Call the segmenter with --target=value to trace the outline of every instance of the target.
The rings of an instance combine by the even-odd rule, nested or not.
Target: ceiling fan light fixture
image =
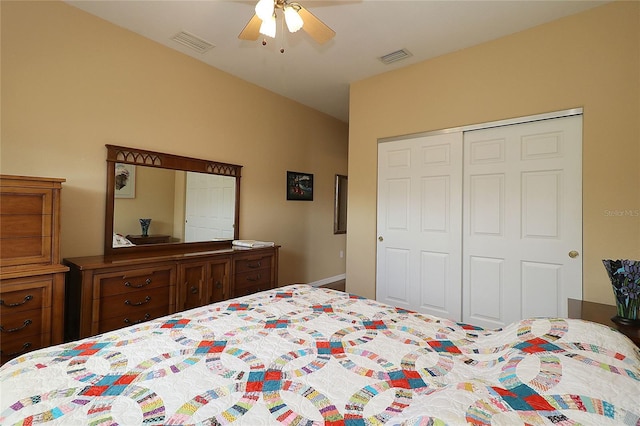
[[[255,12],[258,17],[263,21],[268,20],[274,14],[275,4],[274,0],[259,0],[255,7]]]
[[[296,32],[302,28],[304,23],[298,12],[294,6],[290,5],[285,5],[284,10],[285,20],[289,31],[293,33]]]
[[[258,0],[255,6],[255,13],[237,37],[242,40],[256,41],[261,34],[272,38],[276,38],[277,16],[277,9],[282,10],[283,14],[281,22],[283,28],[286,20],[287,26],[290,32],[295,32],[303,29],[317,44],[322,44],[332,39],[337,34],[332,29],[297,2],[289,0]],[[262,44],[266,44],[265,38]]]
[[[264,35],[275,39],[276,33],[276,16],[274,12],[271,17],[262,21],[259,32]]]

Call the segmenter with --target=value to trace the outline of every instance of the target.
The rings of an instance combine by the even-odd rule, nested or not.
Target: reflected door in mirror
[[[235,201],[235,178],[227,176],[187,172],[186,194],[185,231],[185,242],[216,240],[230,240],[234,239]]]

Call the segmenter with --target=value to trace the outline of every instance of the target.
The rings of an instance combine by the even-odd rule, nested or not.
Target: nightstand
[[[617,324],[610,319],[616,315],[616,307],[612,305],[569,299],[568,302],[568,317],[571,318],[581,319],[603,324],[618,330],[627,336],[640,348],[640,327],[631,325]]]

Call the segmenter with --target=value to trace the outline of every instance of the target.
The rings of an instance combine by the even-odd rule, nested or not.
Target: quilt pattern
[[[303,285],[293,285],[191,310],[90,338],[36,351],[15,359],[0,368],[0,424],[120,425],[378,425],[382,424],[425,425],[546,425],[555,424],[640,425],[640,352],[626,337],[604,326],[583,321],[553,318],[527,319],[498,330],[488,330],[393,307],[342,292]]]

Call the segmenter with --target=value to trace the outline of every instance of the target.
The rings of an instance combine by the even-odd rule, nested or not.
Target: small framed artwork
[[[287,171],[287,200],[313,201],[313,174],[297,172]]]
[[[115,168],[115,198],[135,198],[135,178],[136,166],[130,164],[116,163]]]

